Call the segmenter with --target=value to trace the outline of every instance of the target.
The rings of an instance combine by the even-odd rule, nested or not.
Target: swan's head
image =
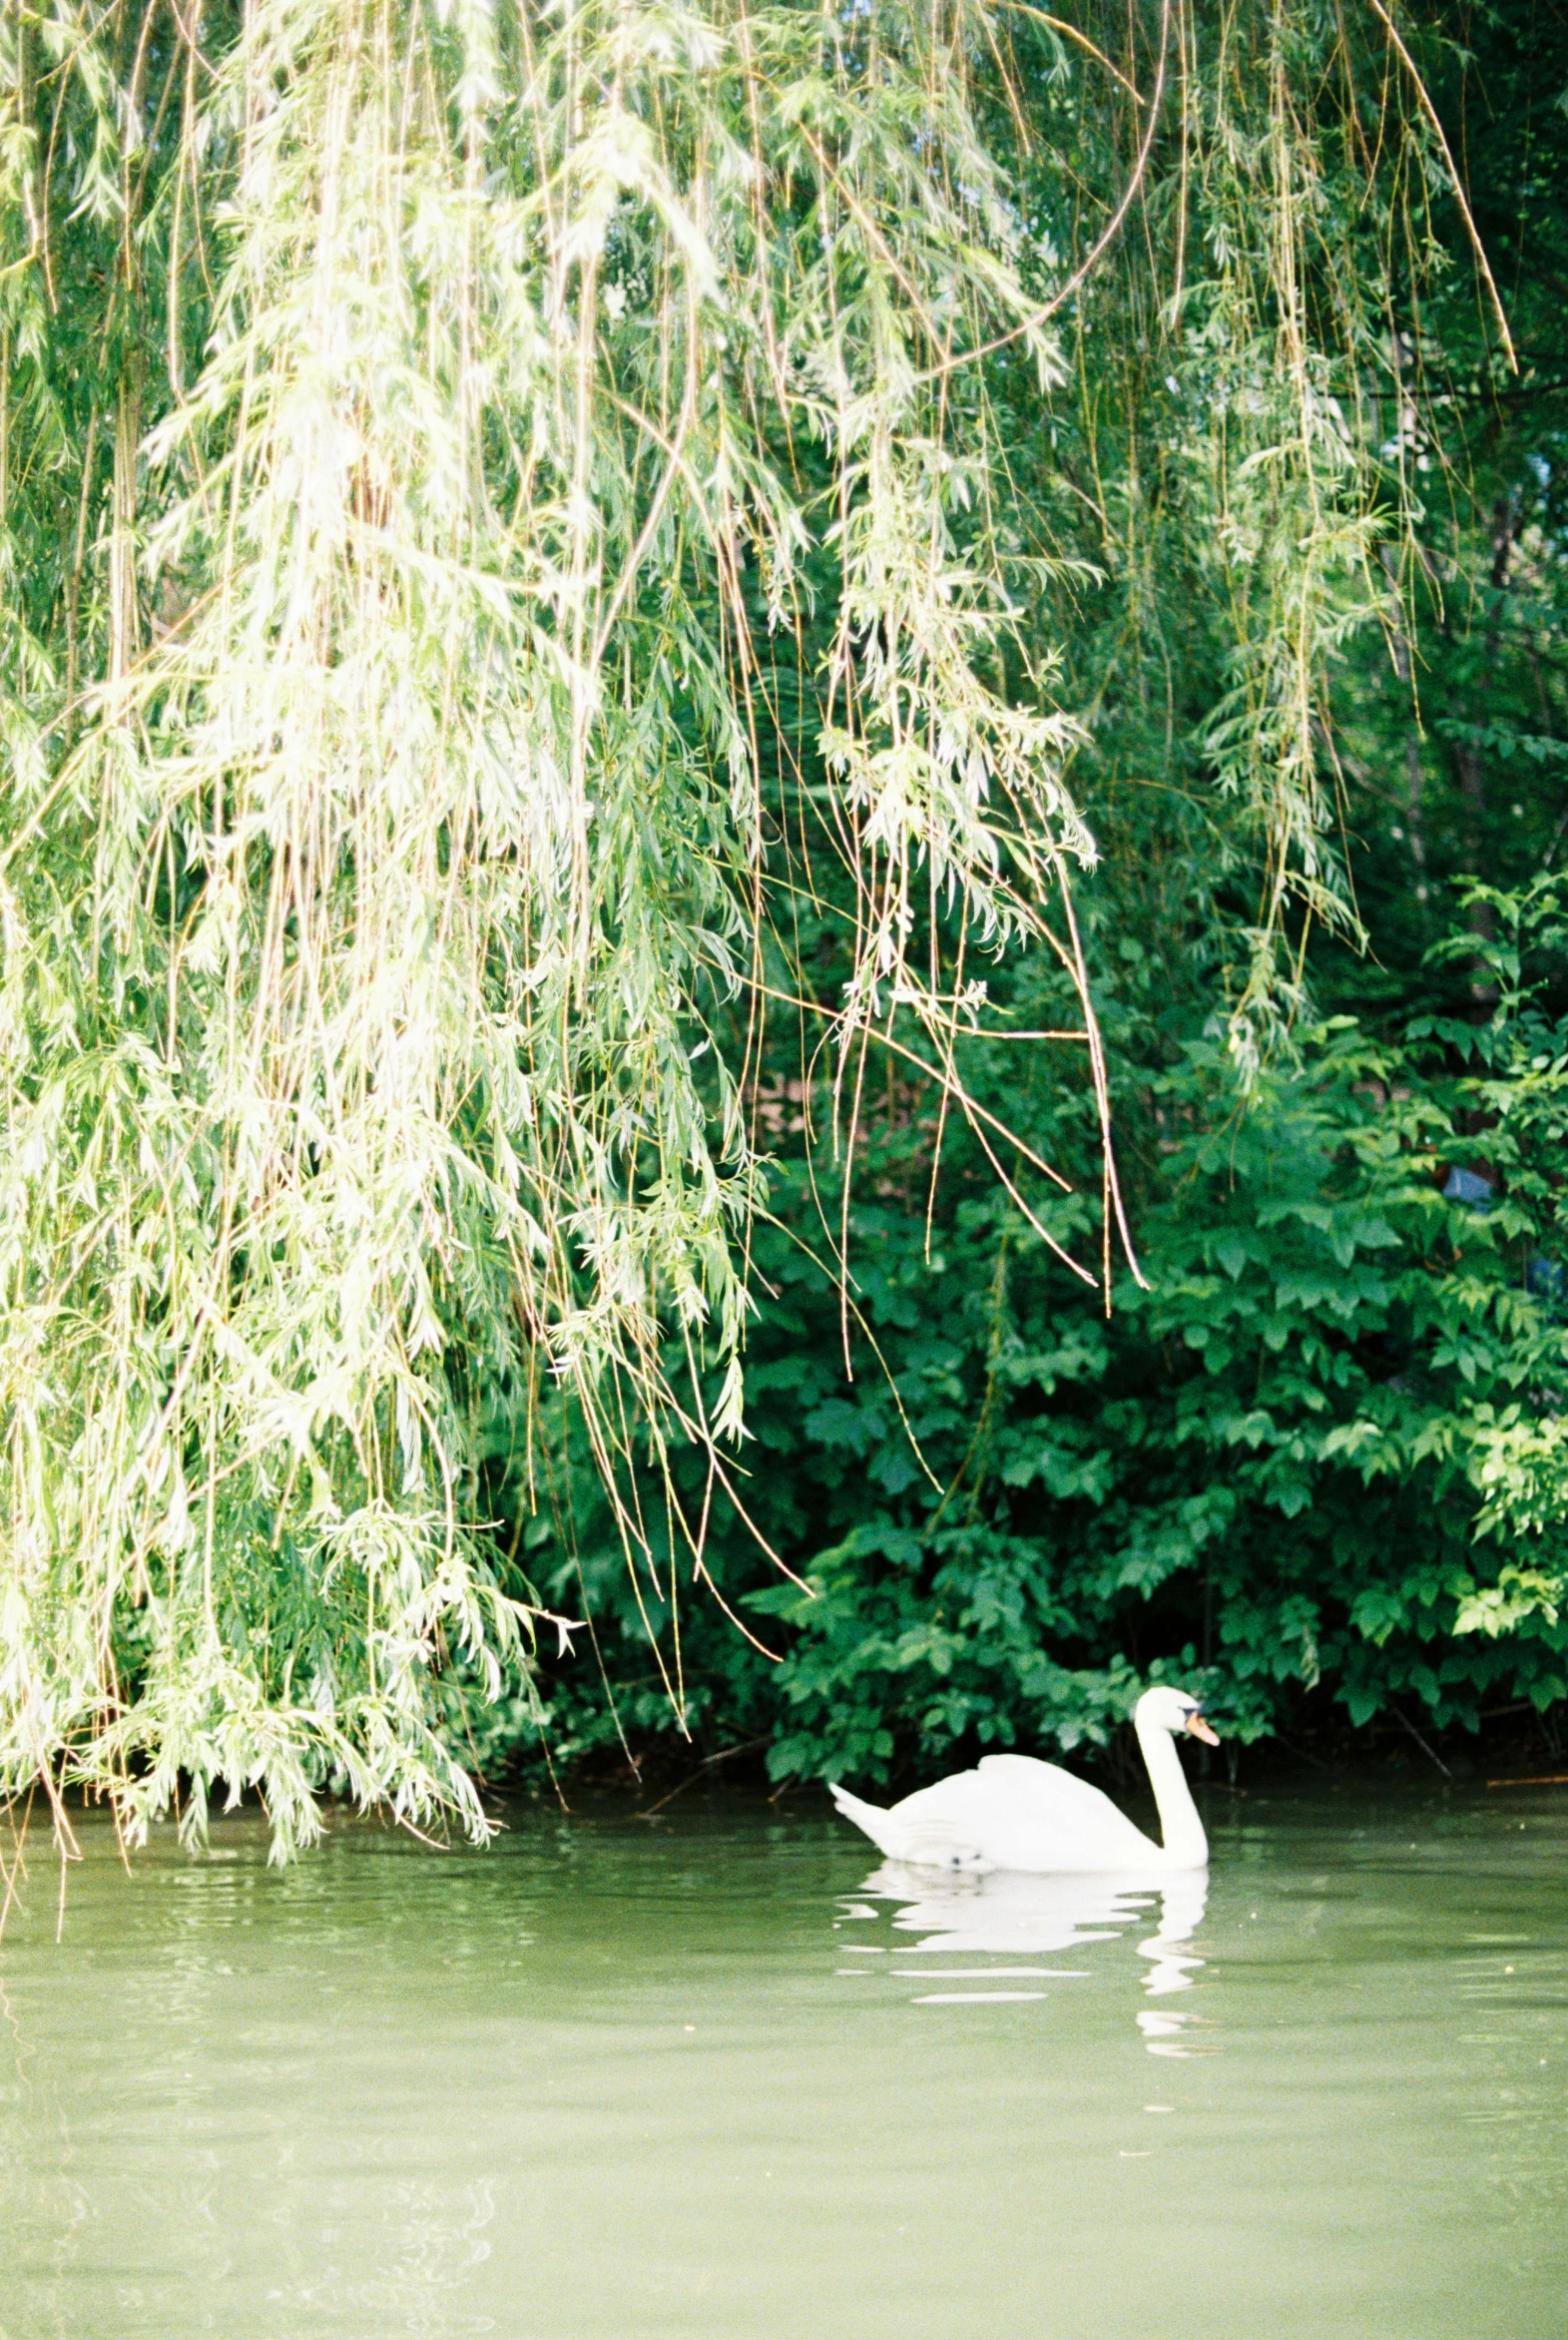
[[[1161,1686],[1149,1690],[1138,1701],[1133,1715],[1137,1728],[1154,1727],[1166,1730],[1174,1735],[1185,1734],[1193,1736],[1210,1745],[1219,1745],[1218,1736],[1203,1715],[1200,1702],[1188,1693],[1169,1687]]]

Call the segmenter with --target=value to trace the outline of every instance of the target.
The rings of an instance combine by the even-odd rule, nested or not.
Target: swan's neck
[[[1161,1823],[1164,1855],[1171,1868],[1200,1869],[1208,1866],[1207,1838],[1170,1731],[1154,1724],[1138,1727],[1138,1736],[1150,1776]]]

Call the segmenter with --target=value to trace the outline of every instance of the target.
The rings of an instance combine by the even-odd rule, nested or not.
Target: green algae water
[[[0,1948],[0,2334],[7,2340],[1560,2340],[1568,2331],[1568,1794],[1216,1797],[1209,1885],[1004,1877],[945,1882],[883,1867],[840,1821],[728,1801],[649,1825],[623,1813],[519,1811],[492,1852],[440,1854],[370,1825],[339,1823],[324,1851],[278,1874],[253,1821],[219,1822],[205,1862],[163,1841],[124,1871],[109,1831],[89,1826],[57,1936],[57,1874],[39,1849]]]

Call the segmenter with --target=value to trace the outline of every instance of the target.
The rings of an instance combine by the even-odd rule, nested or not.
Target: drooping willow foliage
[[[108,1791],[133,1834],[183,1793],[261,1783],[282,1852],[312,1836],[322,1788],[487,1825],[438,1719],[433,1680],[458,1653],[492,1686],[542,1619],[502,1571],[473,1468],[474,1411],[498,1378],[579,1411],[635,1569],[651,1547],[644,1493],[673,1441],[704,1451],[709,1503],[740,1502],[749,1228],[767,1193],[753,1104],[759,1032],[804,994],[790,905],[828,903],[850,941],[849,980],[810,1044],[832,1073],[833,1141],[853,1149],[869,1051],[917,1059],[1010,1181],[1020,1158],[952,1071],[954,1036],[984,1018],[986,952],[1043,948],[1069,971],[1080,1021],[1043,1039],[1104,1120],[1106,1088],[1072,890],[1097,854],[1071,784],[1115,673],[1162,687],[1158,529],[1105,622],[1097,542],[1142,542],[1141,474],[1164,465],[1188,580],[1229,648],[1208,732],[1219,853],[1257,908],[1238,917],[1232,1043],[1245,1064],[1281,1044],[1311,920],[1355,925],[1335,842],[1324,675],[1350,628],[1396,618],[1411,388],[1386,320],[1392,271],[1422,265],[1421,210],[1448,167],[1391,17],[1351,23],[1315,0],[1153,0],[1059,17],[1025,5],[460,0],[10,0],[0,27],[0,1113],[4,1559],[0,1566],[0,1789]],[[1052,413],[1073,411],[1106,458],[1093,478],[1052,467]],[[1128,1249],[1108,1142],[1089,1281]],[[707,1508],[658,1529],[702,1573]]]

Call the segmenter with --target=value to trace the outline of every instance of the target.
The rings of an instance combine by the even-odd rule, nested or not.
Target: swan
[[[1106,1872],[1196,1871],[1208,1868],[1207,1839],[1174,1745],[1174,1734],[1185,1733],[1213,1746],[1220,1743],[1195,1698],[1174,1688],[1156,1687],[1140,1697],[1133,1718],[1160,1815],[1164,1843],[1157,1844],[1136,1828],[1102,1791],[1057,1766],[1022,1755],[993,1755],[887,1808],[876,1808],[829,1782],[837,1809],[869,1837],[887,1859],[915,1866],[969,1871]]]

